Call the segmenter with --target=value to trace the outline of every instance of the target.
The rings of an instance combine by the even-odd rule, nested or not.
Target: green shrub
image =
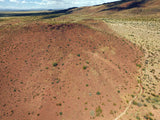
[[[58,113],[61,115],[63,115],[63,112]]]
[[[102,112],[102,110],[100,106],[99,105],[96,109],[96,116],[100,116]]]
[[[48,69],[48,67],[44,68],[47,69]]]
[[[53,66],[55,67],[59,64],[56,62],[52,64],[54,65]]]
[[[101,94],[98,90],[96,94],[99,95]]]
[[[78,57],[80,57],[80,54],[77,54]]]
[[[87,70],[87,66],[83,66],[84,71],[86,68]]]
[[[89,61],[86,61],[87,64],[89,64]]]
[[[135,101],[133,101],[133,105],[137,105],[139,107],[144,106],[142,104]]]
[[[137,67],[141,68],[141,65],[140,64],[136,64]]]
[[[138,116],[135,117],[137,118],[135,119],[140,120],[140,117]]]

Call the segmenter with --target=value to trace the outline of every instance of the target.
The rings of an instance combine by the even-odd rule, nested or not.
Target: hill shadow
[[[148,1],[149,0],[139,0],[141,1],[133,0],[120,0],[122,1],[118,1],[107,4],[103,4],[107,6],[107,7],[111,7],[110,8],[101,10],[102,11],[114,10],[115,11],[120,11],[129,9],[141,7],[142,5]],[[124,3],[128,3],[126,2],[133,2],[127,6],[123,7],[117,5],[120,5]]]
[[[72,7],[72,8],[61,10],[55,11],[50,14],[47,14],[49,15],[42,18],[43,19],[48,19],[58,17],[62,15],[64,15],[69,14],[73,12],[73,8],[74,9],[78,7]]]

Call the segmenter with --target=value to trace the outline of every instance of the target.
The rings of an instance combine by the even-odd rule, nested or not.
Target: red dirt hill
[[[50,25],[39,23],[34,23],[29,25],[25,25],[22,27],[9,25],[5,27],[1,25],[0,32],[0,72],[0,105],[1,109],[0,114],[0,119],[5,120],[9,120],[13,119],[20,120],[24,119],[37,120],[87,120],[95,118],[97,120],[101,120],[112,119],[125,109],[126,101],[132,98],[128,98],[127,94],[136,94],[138,90],[136,78],[138,72],[137,71],[136,62],[137,64],[142,53],[134,45],[124,39],[119,38],[111,34],[106,34],[92,29],[86,26],[79,24],[70,24]]]

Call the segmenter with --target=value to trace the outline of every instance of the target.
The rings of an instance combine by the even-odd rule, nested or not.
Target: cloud
[[[20,1],[16,0],[9,0],[10,2],[14,2],[18,3]]]
[[[33,4],[43,6],[43,7],[48,6],[55,6],[53,7],[60,6],[65,7],[69,6],[67,7],[71,7],[76,6],[74,7],[87,6],[101,4],[107,2],[112,1],[114,0],[8,0],[11,2],[15,2],[19,3],[17,2],[24,4]],[[4,1],[2,0],[0,0],[0,1]]]
[[[0,8],[7,8],[24,9],[38,9],[36,8],[41,9],[41,8],[44,9],[64,9],[72,7],[74,7],[89,6],[96,5],[108,2],[115,1],[117,0],[0,0]]]
[[[29,3],[24,0],[20,3],[24,3],[22,4]]]
[[[38,0],[30,1],[25,0],[21,1],[21,3],[26,4],[32,4],[45,5],[51,5],[56,4],[56,3],[58,0],[46,0],[36,1]],[[59,0],[60,1],[62,0]]]

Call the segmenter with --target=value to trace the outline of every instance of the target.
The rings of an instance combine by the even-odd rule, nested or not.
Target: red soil
[[[111,34],[108,34],[94,30],[83,25],[77,24],[48,25],[40,23],[35,23],[21,27],[14,27],[10,24],[4,28],[0,27],[0,92],[0,119],[5,120],[24,120],[22,119],[29,120],[87,120],[95,118],[97,120],[110,120],[116,117],[121,112],[122,112],[127,104],[126,102],[125,95],[132,94],[136,94],[137,90],[136,87],[137,83],[136,79],[137,71],[136,63],[139,62],[139,57],[143,54],[134,45],[126,41]],[[99,105],[102,110],[98,116],[96,109]],[[53,66],[53,62],[57,62],[58,66]],[[83,68],[85,65],[87,68]]]

